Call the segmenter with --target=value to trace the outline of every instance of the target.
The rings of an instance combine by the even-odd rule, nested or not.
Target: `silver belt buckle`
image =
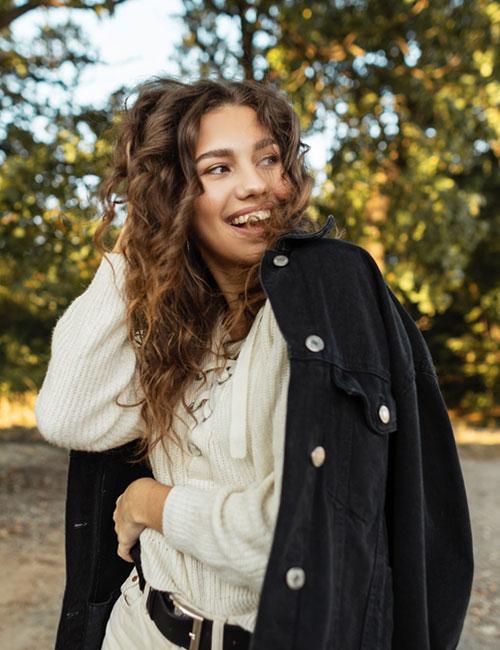
[[[174,604],[179,610],[193,618],[193,624],[191,632],[189,632],[190,641],[189,650],[198,650],[201,638],[201,634],[202,624],[205,619],[198,614],[190,610],[186,607],[180,604],[170,595],[171,600]]]

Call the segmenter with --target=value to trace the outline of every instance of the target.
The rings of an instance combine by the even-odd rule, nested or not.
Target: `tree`
[[[498,157],[500,152],[499,87],[496,51],[500,18],[500,5],[489,0],[433,2],[429,0],[386,2],[382,0],[315,2],[296,1],[188,0],[181,16],[186,28],[180,62],[185,61],[185,70],[208,76],[212,74],[271,80],[289,93],[306,134],[325,130],[330,142],[330,159],[326,169],[327,178],[314,205],[317,215],[333,212],[347,231],[347,237],[371,250],[387,280],[417,321],[431,347],[448,402],[462,411],[478,409],[491,415],[498,381],[499,293],[492,278],[500,260],[492,242],[499,228],[498,208],[493,201],[498,189]]]
[[[48,362],[50,335],[58,315],[83,288],[95,269],[97,261],[91,242],[93,225],[90,221],[97,207],[93,194],[99,175],[103,172],[109,153],[107,134],[111,111],[75,108],[72,96],[82,69],[96,62],[97,58],[78,25],[70,19],[55,26],[45,23],[31,44],[13,41],[11,25],[16,18],[39,7],[61,7],[64,3],[54,2],[1,2],[0,7],[0,163],[2,167],[0,182],[0,339],[0,393],[33,389],[40,385]],[[66,2],[63,6],[103,13],[111,13],[118,2]],[[112,105],[119,100],[119,93],[110,100]]]
[[[181,71],[186,75],[195,73],[200,76],[206,76],[213,72],[230,76],[236,74],[248,79],[261,79],[269,67],[267,54],[276,40],[275,30],[279,20],[279,5],[271,0],[261,0],[257,2],[216,0],[184,0],[183,11],[176,16],[182,21],[185,32],[185,36],[177,58]]]

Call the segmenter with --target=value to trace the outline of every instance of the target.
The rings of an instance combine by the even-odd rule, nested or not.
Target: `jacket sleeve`
[[[395,598],[395,619],[394,648],[405,647],[414,617],[418,616],[427,621],[428,643],[423,638],[414,646],[436,650],[454,650],[459,641],[471,593],[474,566],[472,536],[466,492],[453,431],[431,356],[422,334],[410,316],[387,286],[387,292],[395,310],[394,320],[403,326],[410,341],[415,370],[414,379],[397,401],[399,428],[391,442],[387,499],[387,520],[391,547]]]
[[[72,302],[58,321],[52,333],[51,356],[43,383],[35,403],[35,413],[38,427],[42,436],[55,445],[78,450],[99,452],[120,446],[138,437],[144,426],[140,406],[122,407],[115,403],[135,404],[141,397],[136,375],[136,362],[135,353],[127,337],[126,304],[122,293],[126,261],[120,253],[107,253],[102,259],[93,279],[85,291]]]
[[[472,536],[466,492],[453,431],[429,349],[420,330],[386,283],[375,261],[367,251],[361,249],[365,265],[371,276],[369,280],[376,294],[385,328],[391,367],[391,387],[395,399],[398,427],[389,440],[385,513],[390,563],[392,571],[394,601],[393,618],[394,624],[392,648],[410,650],[455,650],[459,641],[471,593],[473,574],[473,553]]]

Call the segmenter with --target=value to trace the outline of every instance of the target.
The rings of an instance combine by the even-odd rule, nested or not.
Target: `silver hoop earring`
[[[187,252],[190,253],[190,247],[189,238],[188,240],[187,238],[186,243]]]

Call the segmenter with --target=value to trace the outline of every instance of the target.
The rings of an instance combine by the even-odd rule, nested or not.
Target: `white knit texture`
[[[195,403],[198,425],[181,411],[189,426],[176,425],[184,443],[181,450],[167,438],[164,442],[172,459],[171,465],[161,445],[155,447],[150,458],[155,480],[174,486],[165,502],[163,517],[163,534],[146,528],[141,535],[142,563],[146,579],[154,588],[173,592],[181,602],[253,631],[261,589],[272,541],[281,492],[289,370],[286,344],[267,299],[252,326],[254,341],[249,366],[237,365],[250,336],[233,348],[241,354],[220,372],[207,362],[209,384],[195,383],[188,392],[187,399]],[[138,407],[124,409],[113,403],[118,394],[121,402],[130,403],[138,399],[135,353],[127,337],[124,300],[122,294],[125,259],[118,252],[109,255],[116,272],[116,284],[109,263],[103,258],[94,278],[83,294],[73,301],[54,328],[50,363],[35,406],[39,431],[50,442],[67,448],[100,451],[121,445],[138,436],[145,426]],[[238,400],[242,390],[247,390],[247,406],[243,430],[247,452],[243,458],[232,458],[230,445],[232,400]]]
[[[57,323],[52,334],[51,356],[45,378],[35,404],[35,414],[39,431],[49,441],[58,446],[80,450],[101,451],[119,446],[138,437],[144,426],[139,407],[123,408],[114,403],[117,396],[121,403],[131,404],[137,402],[139,392],[135,376],[136,360],[134,351],[127,338],[125,315],[126,305],[122,295],[125,260],[121,254],[109,253],[117,277],[115,283],[110,263],[103,257],[93,280],[84,292],[72,302]]]

